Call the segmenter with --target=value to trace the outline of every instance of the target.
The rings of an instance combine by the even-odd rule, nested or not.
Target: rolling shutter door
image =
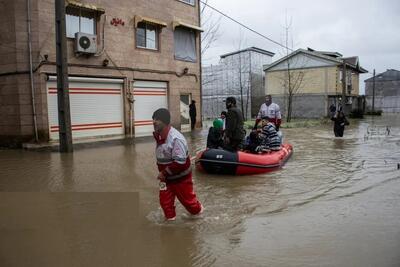
[[[168,108],[167,101],[167,82],[145,81],[136,81],[133,83],[134,95],[134,119],[135,135],[136,137],[143,136],[147,136],[152,135],[153,129],[152,119],[152,115],[154,111],[160,108]]]
[[[122,89],[124,80],[118,79],[85,78],[83,77],[69,77],[69,91],[71,118],[72,134],[72,138],[118,135],[124,135],[123,112],[123,96]],[[47,83],[48,101],[48,107],[50,139],[55,140],[59,139],[57,88],[56,77],[51,75]]]

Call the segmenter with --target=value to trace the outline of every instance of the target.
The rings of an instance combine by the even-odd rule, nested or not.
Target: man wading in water
[[[170,113],[167,109],[161,108],[154,112],[152,117],[154,129],[153,135],[157,143],[156,150],[156,156],[159,173],[157,177],[160,181],[160,187],[159,196],[160,204],[163,210],[166,220],[175,220],[176,216],[175,207],[175,196],[191,215],[198,215],[202,213],[203,207],[197,198],[193,188],[192,174],[190,158],[188,152],[187,142],[182,134],[170,125]]]

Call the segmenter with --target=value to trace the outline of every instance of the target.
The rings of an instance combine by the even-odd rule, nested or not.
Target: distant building
[[[300,83],[299,89],[293,97],[292,106],[292,117],[315,118],[323,117],[328,115],[328,107],[333,103],[338,107],[343,93],[343,78],[344,64],[346,67],[346,73],[345,98],[343,109],[347,113],[355,109],[362,108],[363,102],[363,98],[359,96],[359,75],[368,72],[360,66],[358,57],[343,57],[340,53],[334,52],[316,51],[310,48],[306,50],[299,49],[284,57],[264,67],[265,75],[265,90],[267,94],[271,94],[274,102],[279,104],[284,116],[286,115],[288,94],[287,90],[288,78],[288,62],[290,71],[295,78],[291,80],[291,84],[296,82]]]
[[[224,101],[227,96],[234,96],[238,101],[237,106],[242,109],[244,116],[248,119],[255,115],[258,111],[259,105],[254,105],[254,101],[265,95],[264,90],[264,79],[263,64],[270,64],[274,53],[255,47],[249,47],[249,48],[222,55],[219,64],[203,67],[202,72],[202,92],[203,108],[202,110],[203,118],[208,119],[218,117],[222,111],[226,109]]]
[[[67,41],[72,135],[73,139],[80,138],[107,136],[138,136],[151,135],[153,130],[151,114],[158,108],[165,107],[171,111],[171,123],[179,129],[190,129],[188,106],[192,99],[196,101],[201,110],[200,91],[200,21],[198,0],[162,0],[158,1],[136,0],[124,0],[116,2],[101,0],[65,0],[66,37]],[[1,1],[0,17],[3,23],[0,29],[1,37],[0,54],[2,55],[0,66],[0,144],[18,144],[35,139],[36,132],[41,143],[59,139],[56,70],[55,1],[41,0],[31,1],[30,10],[26,8],[27,1],[23,0]],[[28,22],[31,22],[29,31]]]
[[[366,106],[367,110],[372,110],[373,94],[374,96],[374,110],[381,110],[386,113],[400,113],[400,71],[392,69],[388,69],[388,70],[375,76],[365,80],[365,86]],[[375,81],[375,90],[373,90],[374,79]]]

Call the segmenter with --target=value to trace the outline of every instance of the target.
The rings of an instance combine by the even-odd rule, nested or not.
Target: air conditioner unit
[[[75,33],[75,53],[90,54],[95,54],[97,51],[97,36],[95,35],[80,32],[76,32],[78,33]]]

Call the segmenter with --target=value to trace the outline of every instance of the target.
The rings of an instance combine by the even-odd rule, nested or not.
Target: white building
[[[242,110],[246,119],[249,119],[257,114],[260,105],[254,104],[256,100],[261,98],[265,95],[264,84],[264,76],[263,65],[270,64],[275,53],[254,47],[245,49],[222,55],[219,64],[203,67],[202,80],[202,113],[204,119],[211,119],[219,116],[222,111],[226,109],[223,100],[230,96],[234,96],[237,100],[237,106]]]

